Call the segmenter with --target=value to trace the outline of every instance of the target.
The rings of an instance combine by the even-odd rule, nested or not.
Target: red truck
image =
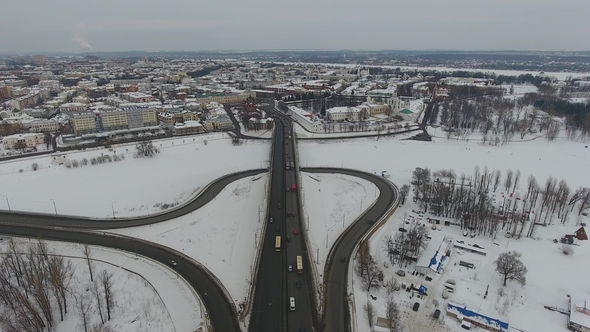
[[[291,191],[294,192],[296,191],[296,185],[294,182],[291,186]]]

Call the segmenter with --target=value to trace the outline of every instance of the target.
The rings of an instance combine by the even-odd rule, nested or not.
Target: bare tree
[[[151,140],[147,140],[145,141],[141,141],[136,144],[136,149],[137,151],[135,156],[139,158],[146,157],[152,157],[156,154],[160,152],[159,151],[153,144]]]
[[[521,253],[514,251],[508,251],[510,252],[501,253],[498,257],[494,262],[495,267],[496,265],[496,270],[503,278],[503,284],[505,287],[508,280],[514,280],[524,286],[526,283],[526,277],[527,269],[520,259]]]
[[[107,319],[110,320],[111,318],[111,309],[114,303],[113,292],[112,294],[113,280],[113,274],[109,273],[105,270],[102,270],[100,277],[100,282],[102,286],[104,295],[107,312]]]
[[[375,313],[373,305],[367,299],[367,302],[363,307],[364,310],[368,321],[369,323],[369,327],[373,327]]]
[[[391,295],[387,300],[386,305],[386,315],[387,323],[388,327],[391,332],[402,332],[403,330],[400,315],[399,308]]]
[[[400,199],[402,206],[404,203],[406,198],[409,191],[409,186],[406,184],[404,184],[400,189]]]
[[[90,281],[92,282],[94,281],[93,276],[93,264],[90,257],[91,255],[91,251],[88,245],[85,244],[83,248],[83,254],[86,259],[88,268],[89,270],[90,277]]]
[[[512,184],[513,174],[512,170],[510,169],[508,169],[506,175],[506,177],[504,183],[505,188],[506,192],[508,192]]]
[[[89,330],[90,316],[91,311],[91,307],[90,305],[91,301],[88,297],[84,296],[80,296],[76,298],[78,312],[80,316],[84,330],[86,332],[90,331]]]
[[[514,193],[519,181],[521,174],[520,170],[517,170],[514,177],[514,181],[512,191],[512,193]]]
[[[102,324],[105,322],[103,312],[103,300],[100,287],[98,281],[96,281],[91,283],[91,291],[96,301],[97,308]]]
[[[501,173],[500,170],[497,170],[494,174],[494,178],[493,191],[495,192],[497,189],[499,185],[501,177]]]

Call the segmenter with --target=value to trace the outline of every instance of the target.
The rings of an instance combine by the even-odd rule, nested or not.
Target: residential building
[[[59,109],[61,113],[65,113],[66,114],[83,112],[87,110],[87,105],[79,102],[73,102],[71,103],[65,103],[59,106]]]
[[[4,137],[2,141],[5,149],[10,150],[14,149],[29,148],[33,148],[40,144],[44,144],[44,135],[39,133],[31,133],[27,134],[20,134],[12,135]]]
[[[0,100],[2,100],[7,99],[12,97],[12,87],[8,86],[0,86]]]
[[[40,65],[45,65],[47,62],[46,56],[44,55],[33,55],[32,58],[32,60],[35,64]]]
[[[253,94],[255,98],[255,93],[245,92],[246,93],[232,94],[221,94],[205,95],[197,96],[197,103],[204,104],[212,102],[216,102],[222,104],[238,105],[245,101],[249,97]]]
[[[97,132],[97,126],[96,115],[92,112],[81,113],[73,114],[71,122],[75,135],[79,135]]]
[[[326,120],[334,122],[344,121],[348,121],[355,122],[360,120],[360,114],[361,110],[356,107],[334,107],[326,110]]]
[[[153,96],[146,94],[138,92],[129,92],[125,93],[122,93],[120,96],[121,98],[130,102],[137,103],[153,102],[155,99]]]
[[[179,123],[175,124],[172,130],[173,131],[173,135],[188,135],[193,134],[202,133],[205,131],[204,126],[197,121],[193,121],[191,120],[183,123]]]
[[[50,120],[41,120],[33,121],[28,123],[28,126],[30,126],[30,131],[38,133],[43,132],[57,132],[59,129],[59,124],[56,120],[52,119],[48,119]]]

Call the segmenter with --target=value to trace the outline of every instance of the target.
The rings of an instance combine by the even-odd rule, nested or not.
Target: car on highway
[[[293,210],[293,212],[291,212],[291,216],[294,217],[296,216],[296,214]]]
[[[278,209],[281,209],[282,207],[281,203],[278,203]]]
[[[296,287],[299,288],[301,287],[301,283],[300,280],[297,280],[296,283]]]
[[[269,221],[270,221],[271,224],[273,222],[273,218],[271,216]]]
[[[298,234],[298,230],[296,229],[294,229],[293,232],[294,235],[297,235]]]
[[[373,219],[371,219],[367,221],[368,224],[372,224],[373,223]]]
[[[178,264],[173,260],[171,260],[170,263],[172,266],[176,266]]]
[[[287,236],[287,242],[290,242],[291,241],[291,237],[289,236]]]
[[[277,224],[276,227],[276,232],[280,232],[280,224]]]
[[[343,264],[346,260],[346,256],[342,256],[340,259],[340,260]]]
[[[293,271],[293,269],[292,265],[289,265],[288,267],[288,271],[291,272]]]

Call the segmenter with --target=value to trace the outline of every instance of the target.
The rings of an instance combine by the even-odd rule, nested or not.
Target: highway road
[[[271,192],[269,196],[269,205],[268,217],[264,237],[256,282],[256,288],[249,327],[250,332],[272,332],[283,331],[285,322],[283,318],[287,308],[287,300],[283,297],[284,283],[284,276],[288,269],[284,258],[285,254],[286,238],[285,221],[286,217],[284,179],[285,160],[283,147],[285,131],[282,120],[276,116],[276,127],[273,145],[273,159],[271,173]],[[281,250],[277,252],[275,246],[276,236],[281,236]]]
[[[188,203],[170,211],[146,217],[118,219],[97,219],[71,216],[38,214],[34,214],[22,212],[8,212],[4,211],[0,212],[0,222],[6,221],[14,224],[51,226],[58,227],[85,229],[112,229],[138,226],[157,223],[180,217],[200,208],[209,202],[229,184],[244,177],[253,176],[266,172],[266,168],[257,170],[252,170],[235,173],[216,179],[198,196]]]
[[[109,247],[130,252],[135,252],[141,255],[155,260],[176,270],[178,274],[187,280],[191,286],[200,294],[209,315],[210,322],[216,331],[222,331],[237,332],[241,331],[235,313],[232,308],[232,304],[215,278],[197,265],[180,255],[173,252],[166,248],[144,241],[107,235],[102,233],[85,231],[53,228],[46,228],[29,225],[16,225],[0,224],[0,232],[4,234],[61,241],[80,243]],[[173,260],[178,263],[173,268],[169,263]]]
[[[314,289],[311,280],[311,276],[308,251],[303,237],[305,232],[303,220],[300,214],[300,198],[298,178],[297,163],[295,156],[294,138],[292,132],[292,124],[287,121],[286,130],[285,154],[286,160],[289,164],[289,169],[285,168],[285,181],[282,189],[286,194],[286,200],[285,205],[287,214],[286,223],[287,237],[292,239],[286,244],[286,264],[293,266],[293,271],[287,273],[287,295],[286,302],[292,296],[295,300],[296,308],[292,311],[290,310],[287,315],[288,327],[286,331],[295,332],[305,329],[305,331],[312,331],[314,324],[318,317],[314,299]],[[303,264],[303,273],[299,274],[297,270],[296,256],[302,256]],[[291,189],[293,184],[295,184],[295,193]]]
[[[375,184],[380,192],[378,199],[372,207],[364,212],[337,240],[330,252],[326,264],[324,279],[325,299],[325,307],[323,321],[325,326],[323,331],[332,332],[349,331],[350,319],[347,300],[347,288],[348,266],[351,262],[351,256],[356,245],[361,239],[390,208],[393,204],[397,204],[398,190],[386,179],[376,175],[353,170],[337,168],[302,168],[300,171],[314,173],[327,173],[344,174],[362,178]],[[345,262],[340,262],[343,257]],[[374,221],[369,223],[370,219]]]

